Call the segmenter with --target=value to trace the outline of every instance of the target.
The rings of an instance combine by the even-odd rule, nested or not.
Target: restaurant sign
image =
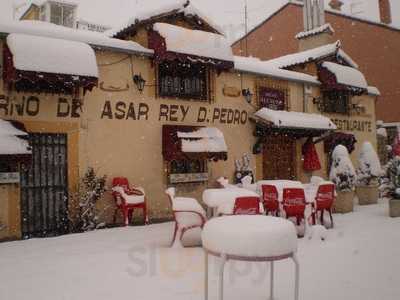
[[[208,173],[187,173],[183,174],[170,174],[169,176],[169,180],[171,184],[182,183],[190,183],[203,182],[208,181]]]
[[[0,173],[0,184],[6,184],[19,183],[20,181],[20,174],[17,172],[14,172],[10,173]]]
[[[267,108],[275,110],[284,110],[285,108],[285,95],[284,91],[268,88],[260,88],[260,107],[263,108]]]
[[[372,122],[367,120],[343,119],[332,119],[332,122],[336,125],[338,130],[346,131],[350,131],[355,132],[353,131],[366,132],[372,132]]]

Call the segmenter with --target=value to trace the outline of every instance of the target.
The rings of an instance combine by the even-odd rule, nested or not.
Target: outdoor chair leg
[[[322,226],[323,225],[324,227],[324,209],[322,209],[321,212],[320,221]]]
[[[129,214],[127,210],[126,209],[122,209],[122,210],[124,225],[127,226],[129,225],[129,216],[128,216]]]
[[[273,300],[274,288],[274,263],[272,260],[270,263],[270,300]]]
[[[223,300],[224,290],[223,291],[224,275],[224,271],[225,265],[227,260],[226,255],[223,254],[221,257],[222,261],[221,260],[219,279],[219,300]]]
[[[331,223],[331,228],[335,227],[334,226],[333,218],[331,209],[330,208],[329,212]]]
[[[298,260],[296,255],[294,254],[292,257],[293,262],[294,260],[295,268],[295,300],[298,300],[299,298],[299,288],[300,272],[300,268]]]
[[[178,229],[178,225],[176,221],[175,224],[173,238],[171,244],[171,246],[173,246],[176,238]]]
[[[208,300],[208,254],[205,250],[204,253],[204,259],[205,267],[204,276],[205,274],[204,281],[204,299],[207,300]]]

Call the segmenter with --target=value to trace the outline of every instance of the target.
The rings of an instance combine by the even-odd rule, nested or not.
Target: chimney
[[[389,0],[379,0],[380,19],[382,23],[388,24],[392,23],[391,9],[390,2]]]
[[[344,3],[342,1],[338,0],[331,0],[329,4],[330,7],[334,10],[336,10],[341,11],[341,7],[342,7]]]

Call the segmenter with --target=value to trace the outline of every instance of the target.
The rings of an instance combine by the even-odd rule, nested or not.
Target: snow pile
[[[164,23],[155,23],[152,30],[156,31],[165,39],[167,52],[168,51],[201,57],[211,58],[224,61],[234,61],[232,49],[228,40],[222,35],[199,30],[191,30],[182,27]]]
[[[29,147],[29,143],[25,140],[18,137],[19,136],[27,136],[27,133],[16,128],[9,122],[4,120],[0,119],[0,155],[12,155],[27,154],[31,154],[31,151]]]
[[[199,153],[208,152],[212,153],[219,152],[227,152],[228,150],[224,137],[223,133],[219,129],[215,128],[201,128],[196,131],[192,132],[178,132],[178,137],[182,139],[181,141],[182,145],[182,151],[189,153]]]
[[[258,58],[250,57],[235,56],[234,58],[235,70],[245,72],[257,74],[270,76],[275,78],[284,79],[295,81],[302,82],[319,85],[320,83],[316,77],[306,74],[287,70],[283,70],[277,67],[270,64],[266,61],[262,61]]]
[[[360,185],[369,185],[374,182],[377,182],[379,176],[381,176],[383,172],[381,166],[378,156],[375,150],[370,142],[364,142],[362,146],[361,151],[358,158],[359,166],[357,170],[357,180]]]
[[[333,28],[330,23],[326,23],[326,24],[308,31],[299,32],[295,37],[297,39],[301,39],[314,35],[325,32],[333,33],[335,32]]]
[[[291,54],[267,61],[271,66],[275,66],[279,68],[284,68],[313,61],[327,57],[335,54],[340,57],[344,60],[351,66],[358,69],[358,65],[341,49],[341,44],[339,40],[337,42],[319,47],[304,51]]]
[[[365,89],[367,89],[368,85],[366,80],[363,74],[358,70],[354,68],[345,66],[330,62],[325,62],[321,65],[335,75],[336,79],[339,84],[348,85],[354,87]]]
[[[71,41],[21,34],[13,34],[7,35],[7,44],[13,56],[14,67],[19,70],[61,74],[76,75],[94,77],[98,77],[98,69],[94,50],[87,44],[80,42]]]
[[[254,114],[255,116],[265,121],[273,123],[273,125],[277,127],[296,128],[308,128],[320,130],[333,130],[337,128],[335,124],[328,118],[319,114],[315,114],[296,112],[280,111],[272,110],[267,108],[263,108]]]
[[[355,187],[356,173],[353,165],[350,159],[348,151],[346,147],[342,145],[337,145],[332,154],[332,164],[330,174],[330,179],[336,186],[337,190],[342,191],[353,191]]]
[[[232,185],[227,184],[227,188],[219,189],[208,189],[204,190],[202,197],[203,201],[207,206],[215,208],[228,204],[230,206],[228,210],[233,211],[234,204],[237,197],[260,197],[256,192],[252,191]]]
[[[0,22],[0,33],[18,33],[66,40],[86,43],[92,46],[108,48],[116,51],[120,51],[141,54],[152,55],[154,51],[143,47],[137,43],[132,41],[127,41],[111,38],[102,33],[95,32],[91,31],[74,29],[49,23],[48,22],[24,20],[25,21],[16,21],[4,23]]]
[[[225,254],[249,257],[270,257],[290,254],[297,252],[297,235],[295,227],[291,222],[282,218],[269,217],[257,215],[247,216],[249,215],[239,215],[237,216],[229,216],[214,218],[205,224],[202,234],[203,247],[208,250],[218,253]]]

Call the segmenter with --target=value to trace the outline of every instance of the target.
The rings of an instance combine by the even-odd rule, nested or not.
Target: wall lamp
[[[252,94],[249,88],[245,89],[242,90],[242,95],[243,95],[246,101],[246,102],[250,104],[252,102],[253,94],[253,92]]]
[[[142,93],[144,89],[146,82],[146,81],[141,75],[140,73],[139,75],[135,75],[133,76],[133,80],[136,86],[140,93]]]

